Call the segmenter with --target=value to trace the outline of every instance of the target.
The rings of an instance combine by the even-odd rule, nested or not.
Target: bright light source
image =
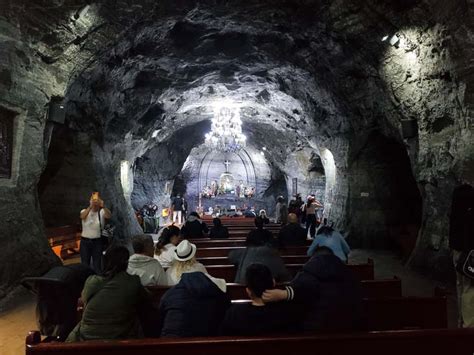
[[[129,162],[124,160],[125,161],[121,161],[120,170],[120,175],[121,183],[124,194],[125,195],[130,195],[132,191],[132,187],[133,183],[132,181],[130,168],[130,164]]]
[[[262,150],[260,153],[263,157],[264,153]]]
[[[246,146],[246,138],[242,131],[242,122],[240,118],[240,105],[233,102],[228,99],[220,99],[213,102],[211,105],[213,109],[213,115],[210,132],[206,133],[205,138],[205,144],[212,150],[216,149],[225,152],[236,152]]]
[[[263,147],[262,150],[265,151],[266,151],[266,147]]]
[[[393,46],[397,46],[399,44],[400,40],[400,39],[397,35],[393,35],[390,39],[389,43]]]
[[[382,37],[382,42],[383,42],[387,40],[389,36],[388,35],[384,35],[386,36]]]
[[[156,138],[158,136],[159,130],[155,130],[152,134],[152,138]]]

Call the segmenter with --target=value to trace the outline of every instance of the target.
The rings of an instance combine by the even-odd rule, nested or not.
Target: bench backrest
[[[230,260],[226,257],[205,257],[201,258],[197,258],[197,260],[206,266],[209,265],[231,265]],[[285,264],[302,264],[306,263],[309,259],[309,257],[305,255],[283,255],[282,258],[284,260]]]
[[[428,330],[393,331],[335,334],[288,335],[243,337],[171,338],[145,339],[113,341],[92,341],[77,343],[40,343],[41,338],[39,332],[30,332],[26,339],[26,355],[41,354],[86,355],[132,355],[136,354],[145,355],[167,354],[182,355],[194,354],[199,355],[236,355],[266,353],[271,349],[272,355],[292,355],[306,353],[310,348],[312,354],[341,354],[364,353],[364,355],[381,355],[419,354],[440,355],[452,354],[461,355],[472,355],[474,348],[472,340],[474,336],[474,329],[432,329]]]
[[[48,239],[50,246],[54,246],[61,245],[68,242],[73,242],[80,239],[80,231],[78,227],[73,225],[69,225],[65,226],[48,228],[46,230],[46,235]]]
[[[189,241],[195,244],[198,248],[221,247],[234,247],[238,246],[242,247],[246,245],[246,240],[243,238],[216,239],[203,238],[201,239],[189,239]],[[309,247],[312,241],[308,239],[303,246]]]
[[[199,248],[197,249],[196,258],[207,257],[221,257],[228,256],[229,253],[234,250],[240,250],[246,248],[242,246],[237,246],[235,247],[221,247]],[[308,246],[297,246],[293,247],[287,247],[280,250],[280,255],[306,255],[307,249],[308,251]]]
[[[395,277],[393,279],[373,280],[364,280],[360,281],[364,297],[369,298],[398,297],[402,297],[401,280]],[[227,283],[227,293],[231,299],[244,299],[248,298],[244,285],[236,283]],[[154,304],[158,304],[165,292],[172,288],[169,286],[150,286],[146,288],[151,293]]]
[[[236,267],[233,265],[207,265],[206,268],[209,274],[217,278],[221,278],[225,280],[230,283],[234,282],[236,274]],[[366,264],[348,264],[349,269],[353,272],[354,276],[359,280],[374,280],[374,264],[370,262]],[[303,264],[285,264],[288,270],[293,277],[296,273],[302,269]]]

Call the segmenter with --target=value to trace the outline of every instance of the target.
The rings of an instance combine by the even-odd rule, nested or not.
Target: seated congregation
[[[237,353],[233,340],[248,346],[250,351],[276,346],[278,354],[288,353],[294,340],[329,349],[375,338],[395,349],[392,345],[426,338],[430,329],[440,329],[442,337],[454,337],[465,346],[467,334],[448,333],[446,315],[446,297],[441,294],[430,297],[402,297],[401,280],[397,278],[380,280],[374,280],[374,266],[370,258],[367,264],[352,264],[348,262],[350,249],[342,235],[328,225],[326,220],[317,230],[313,238],[305,238],[311,230],[302,228],[297,218],[290,213],[286,226],[268,223],[263,215],[256,217],[253,229],[248,221],[213,221],[214,229],[228,228],[228,237],[222,232],[215,233],[224,237],[185,236],[182,229],[172,224],[162,230],[155,245],[151,235],[139,235],[132,238],[133,254],[124,246],[112,246],[105,252],[103,272],[82,279],[83,288],[77,312],[77,320],[71,323],[68,331],[41,341],[38,332],[31,332],[27,339],[27,354],[61,352],[74,355],[84,351],[100,352],[106,348],[116,355],[136,352],[153,353],[164,347],[176,353],[184,352],[186,346],[196,346],[205,353]],[[196,225],[205,222],[197,217],[192,221]],[[411,329],[406,333],[393,333],[399,329]]]
[[[111,247],[106,252],[103,272],[99,275],[92,275],[85,282],[81,297],[83,304],[82,318],[67,338],[66,342],[103,339],[125,339],[145,337],[184,337],[234,335],[257,335],[280,332],[292,333],[315,330],[334,331],[364,330],[363,302],[359,282],[345,264],[346,260],[333,253],[334,245],[311,245],[312,256],[293,280],[278,249],[282,244],[269,230],[264,228],[264,219],[258,217],[254,220],[256,228],[249,232],[245,241],[245,247],[230,251],[228,261],[236,267],[235,282],[244,285],[247,299],[232,303],[232,297],[228,294],[226,280],[214,277],[197,258],[198,247],[187,239],[183,231],[174,225],[164,228],[155,246],[151,235],[137,235],[132,240],[133,254],[124,246]],[[154,286],[165,286],[170,288],[157,300],[148,289]],[[223,229],[222,223],[215,218],[214,229]],[[191,223],[203,224],[196,217]],[[286,234],[286,243],[294,244]],[[289,215],[290,223],[294,223],[294,217]],[[294,235],[295,239],[302,239],[300,235]]]

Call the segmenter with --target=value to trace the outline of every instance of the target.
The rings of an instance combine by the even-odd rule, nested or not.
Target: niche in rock
[[[369,136],[365,144],[357,154],[349,167],[350,174],[349,178],[350,188],[349,213],[351,224],[349,237],[352,247],[377,248],[398,248],[403,257],[408,257],[414,247],[421,222],[422,202],[417,184],[413,176],[407,153],[404,146],[393,139],[386,137],[377,131],[373,131]]]
[[[40,178],[38,185],[39,200],[44,222],[46,227],[53,227],[78,223],[80,210],[87,207],[92,192],[97,190],[94,167],[92,161],[92,152],[90,146],[90,139],[87,134],[74,131],[62,125],[55,124],[52,128],[52,133],[47,156],[47,165]]]
[[[13,112],[4,108],[0,107],[0,178],[10,179],[12,175],[13,150],[14,134],[14,121],[16,114]]]

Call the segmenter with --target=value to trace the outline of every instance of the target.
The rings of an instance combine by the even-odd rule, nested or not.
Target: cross
[[[225,160],[224,164],[226,167],[226,168],[225,172],[228,173],[228,168],[230,164],[231,163],[227,160]]]

